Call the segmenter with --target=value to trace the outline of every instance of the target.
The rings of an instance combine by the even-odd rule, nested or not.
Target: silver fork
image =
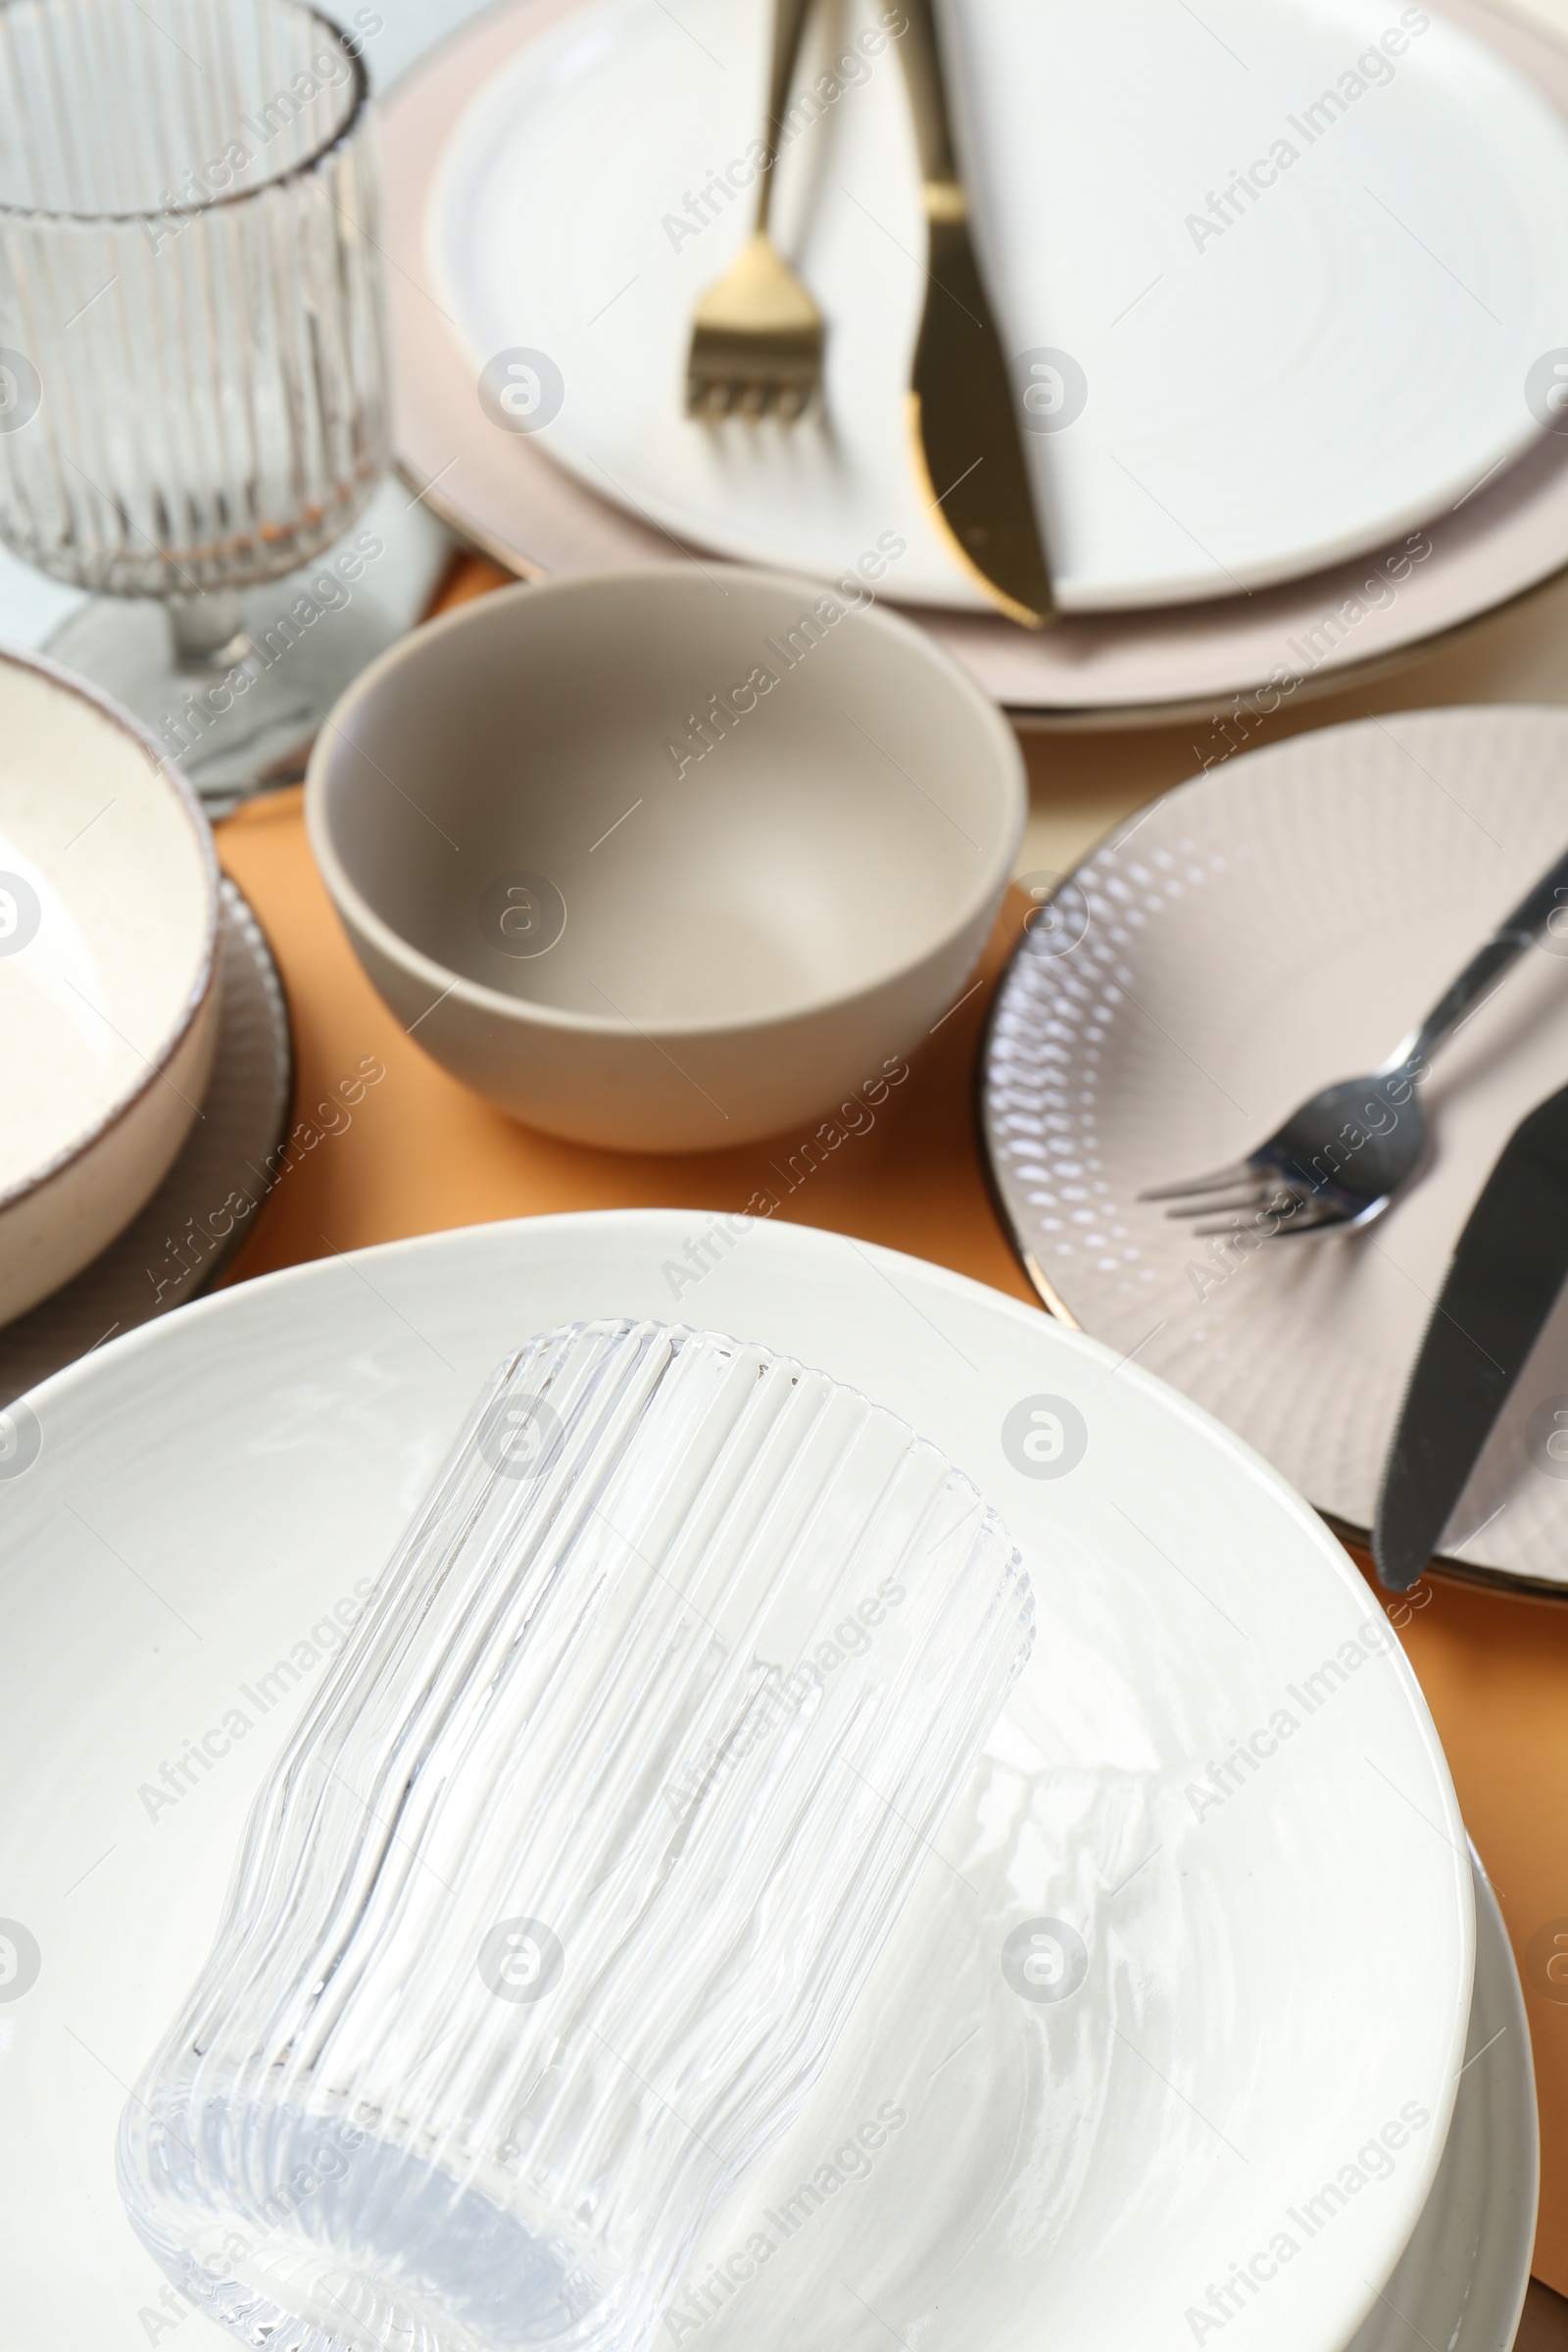
[[[1375,1071],[1325,1088],[1299,1104],[1279,1129],[1244,1159],[1206,1176],[1148,1189],[1139,1199],[1182,1202],[1166,1212],[1171,1218],[1221,1217],[1225,1222],[1196,1226],[1199,1235],[1235,1233],[1248,1221],[1267,1238],[1361,1229],[1378,1217],[1420,1170],[1428,1150],[1428,1125],[1417,1092],[1434,1054],[1557,914],[1568,949],[1568,852],[1538,882],[1459,974],[1422,1022]]]

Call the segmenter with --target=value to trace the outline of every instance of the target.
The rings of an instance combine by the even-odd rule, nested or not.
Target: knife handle
[[[774,0],[772,56],[768,99],[763,133],[766,157],[758,180],[757,231],[764,232],[768,226],[776,163],[783,137],[784,122],[799,55],[813,0]]]
[[[1418,1028],[1402,1043],[1380,1075],[1415,1075],[1505,972],[1547,926],[1554,913],[1563,912],[1568,931],[1568,851],[1544,874],[1434,1005]]]
[[[926,210],[928,220],[964,219],[967,209],[953,138],[933,0],[900,0],[909,24],[902,43]]]

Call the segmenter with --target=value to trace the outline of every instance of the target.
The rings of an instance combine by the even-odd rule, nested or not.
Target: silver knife
[[[1522,1368],[1568,1277],[1568,1092],[1567,1087],[1532,1111],[1510,1137],[1463,1229],[1417,1359],[1385,1468],[1373,1534],[1373,1550],[1381,1581],[1389,1590],[1408,1591],[1426,1566]]]
[[[926,300],[915,352],[907,411],[915,471],[927,481],[933,517],[959,564],[1006,615],[1028,627],[1045,627],[1056,617],[1050,569],[1034,507],[1006,365],[973,249],[966,198],[953,137],[932,0],[901,0],[908,22],[903,49],[918,150],[928,240]]]

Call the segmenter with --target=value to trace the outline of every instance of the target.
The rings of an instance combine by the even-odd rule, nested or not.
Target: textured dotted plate
[[[1568,711],[1492,707],[1397,715],[1322,731],[1232,760],[1167,795],[1095,850],[1031,924],[998,997],[981,1067],[981,1122],[996,1188],[1020,1256],[1046,1302],[1221,1416],[1324,1512],[1355,1532],[1366,1531],[1402,1394],[1459,1230],[1509,1134],[1527,1111],[1568,1080],[1568,935],[1536,948],[1440,1055],[1425,1094],[1436,1147],[1428,1173],[1365,1235],[1273,1244],[1248,1253],[1199,1239],[1139,1191],[1234,1162],[1320,1085],[1373,1068],[1414,1024],[1481,941],[1568,842]],[[1568,1293],[1544,1329],[1443,1538],[1443,1564],[1456,1573],[1568,1593],[1568,1470],[1538,1438],[1559,1401],[1568,1415]]]

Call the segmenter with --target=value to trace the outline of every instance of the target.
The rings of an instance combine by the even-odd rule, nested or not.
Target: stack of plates
[[[1183,2352],[1219,2332],[1296,2352],[1402,2352],[1410,2333],[1463,2352],[1509,2342],[1525,2290],[1536,2196],[1535,2118],[1523,2007],[1494,1902],[1473,1865],[1433,1722],[1376,1604],[1319,1520],[1232,1435],[1114,1352],[956,1275],[824,1234],[761,1225],[704,1276],[694,1317],[822,1366],[924,1431],[992,1496],[1025,1550],[1040,1608],[1036,1651],[849,2028],[800,2120],[716,2217],[667,2320],[673,2341],[775,2350],[826,2329],[854,2352],[885,2341]],[[584,1316],[668,1314],[667,1275],[699,1218],[641,1211],[477,1227],[304,1267],[227,1291],[102,1349],[36,1392],[30,1465],[0,1487],[0,1599],[12,1637],[0,1674],[0,1753],[11,1797],[0,1832],[7,2100],[0,2118],[7,2339],[96,2352],[160,2317],[160,2278],[119,2213],[112,2149],[122,2097],[211,1940],[249,1799],[340,1641],[333,1605],[368,1592],[488,1369],[530,1332]]]
[[[385,108],[392,303],[404,469],[459,526],[521,571],[560,571],[706,551],[831,576],[893,545],[883,592],[916,608],[1002,701],[1042,715],[1152,714],[1243,694],[1278,702],[1359,672],[1513,597],[1568,563],[1568,55],[1474,0],[1381,11],[1360,0],[1215,0],[1200,13],[1143,0],[994,0],[951,13],[953,76],[983,255],[1030,428],[1024,437],[1067,621],[1041,639],[992,617],[945,552],[907,467],[901,408],[925,286],[917,183],[899,61],[899,12],[858,0],[818,38],[780,171],[776,226],[830,321],[825,423],[702,426],[682,415],[691,310],[745,237],[770,11],[720,0],[510,0],[424,62]],[[489,383],[515,364],[530,395],[511,416]]]

